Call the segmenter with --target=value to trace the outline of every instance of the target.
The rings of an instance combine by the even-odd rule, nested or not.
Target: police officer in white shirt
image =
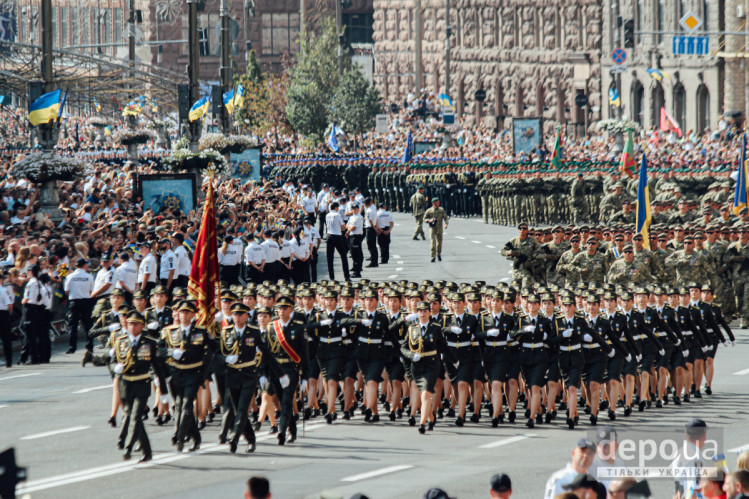
[[[325,227],[325,220],[328,210],[329,186],[323,182],[321,191],[317,195],[317,204],[318,210],[317,210],[319,221],[319,231],[322,237],[324,233]]]
[[[265,253],[263,248],[250,233],[248,239],[248,243],[244,251],[244,259],[248,281],[256,283],[261,283],[265,264]]]
[[[349,239],[351,256],[353,264],[352,267],[352,277],[356,278],[361,277],[361,273],[363,264],[363,257],[362,244],[364,236],[364,219],[359,213],[359,206],[354,202],[351,207],[351,214],[347,223],[347,230]]]
[[[364,215],[364,223],[365,233],[369,255],[369,263],[366,268],[371,268],[378,267],[377,235],[379,230],[377,220],[377,210],[375,205],[371,198],[368,197],[364,199],[365,212]]]
[[[385,203],[380,203],[378,212],[377,213],[377,224],[379,231],[377,235],[377,240],[381,256],[380,264],[388,264],[389,258],[390,234],[394,225],[394,221],[390,213],[385,208]]]
[[[161,255],[159,265],[159,281],[170,293],[172,289],[176,272],[176,257],[171,248],[171,240],[164,238],[159,243]]]
[[[364,203],[364,197],[361,191],[358,187],[354,187],[354,201],[361,207],[363,207]]]
[[[226,234],[222,244],[218,251],[218,259],[220,270],[221,280],[225,282],[229,285],[234,285],[239,284],[239,275],[241,267],[242,247],[242,243],[240,239],[235,239],[233,235]]]
[[[152,289],[156,286],[157,280],[157,262],[151,251],[150,243],[139,243],[140,252],[143,256],[138,269],[138,289],[144,290],[148,296]]]
[[[293,232],[293,236],[290,240],[293,258],[291,276],[295,283],[310,282],[309,264],[311,255],[311,251],[310,246],[304,238],[306,229],[298,226]],[[308,220],[305,220],[305,225],[307,225]]]
[[[78,327],[80,323],[83,327],[83,336],[87,339],[86,350],[93,351],[93,342],[88,336],[88,332],[92,325],[92,303],[91,296],[94,289],[94,279],[88,272],[88,262],[83,258],[79,258],[76,262],[76,270],[71,273],[66,277],[64,285],[64,290],[68,297],[70,318],[69,341],[69,347],[66,353],[71,354],[75,352],[77,347]]]
[[[132,303],[133,294],[137,289],[138,268],[133,261],[130,254],[126,251],[122,251],[119,256],[120,264],[117,268],[115,274],[115,287],[118,289],[122,289],[125,294],[125,298],[128,303]]]
[[[279,271],[280,246],[273,240],[273,229],[266,229],[263,234],[264,240],[261,245],[265,254],[265,265],[262,277],[262,280],[268,280],[275,281],[278,279]]]
[[[583,438],[578,441],[576,446],[572,452],[572,460],[562,469],[552,474],[546,484],[544,499],[552,499],[565,491],[562,487],[569,484],[580,474],[586,474],[591,464],[596,452],[596,445],[591,441]]]
[[[350,280],[349,268],[346,253],[347,253],[346,242],[343,235],[343,222],[339,210],[339,206],[338,202],[333,202],[330,206],[330,211],[326,216],[326,221],[327,241],[326,252],[329,276],[330,280],[335,280],[333,263],[334,259],[334,252],[336,251],[340,254],[345,282]]]
[[[175,271],[174,286],[183,288],[187,286],[191,265],[191,258],[184,244],[184,235],[180,233],[174,233],[172,236],[172,250],[175,256]]]
[[[114,276],[115,272],[111,265],[111,257],[109,253],[104,253],[100,259],[101,269],[97,272],[94,283],[93,291],[91,295],[92,301],[96,303],[101,308],[102,306],[106,307],[109,302],[108,298],[114,287]]]
[[[309,268],[311,282],[317,282],[317,274],[318,252],[321,242],[321,238],[319,233],[313,222],[305,220],[303,224],[304,230],[304,241],[309,244],[310,249]]]
[[[0,342],[1,340],[6,363],[5,364],[6,368],[12,367],[12,356],[13,352],[12,347],[11,324],[10,319],[13,310],[14,300],[11,296],[12,291],[2,284],[5,276],[0,273]]]
[[[317,200],[313,193],[312,189],[306,186],[304,194],[299,203],[304,211],[305,215],[305,218],[309,219],[313,224],[316,218],[318,206]]]

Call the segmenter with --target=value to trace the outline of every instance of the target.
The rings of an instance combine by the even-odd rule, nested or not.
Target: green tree
[[[267,97],[265,91],[265,79],[266,75],[262,73],[260,64],[255,51],[251,50],[249,54],[248,63],[244,74],[237,75],[235,78],[235,85],[241,84],[244,90],[244,103],[237,111],[236,115],[239,127],[243,130],[250,130],[260,125],[262,118],[262,114],[258,110],[264,110],[267,106]]]
[[[337,56],[338,42],[333,21],[325,20],[317,35],[308,32],[309,40],[300,37],[300,51],[297,58],[297,64],[291,71],[291,79],[286,97],[286,114],[290,124],[297,132],[312,138],[317,142],[322,142],[325,129],[331,118],[331,101],[339,81]]]
[[[359,136],[374,127],[377,114],[381,112],[381,101],[379,93],[363,76],[357,67],[351,67],[343,75],[333,97],[333,118],[342,130]]]

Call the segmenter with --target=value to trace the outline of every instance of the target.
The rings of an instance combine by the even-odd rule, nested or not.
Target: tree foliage
[[[381,112],[381,101],[379,93],[375,87],[365,80],[360,70],[355,67],[351,67],[343,75],[333,97],[333,118],[341,129],[349,133],[361,135],[366,131],[374,127],[376,115]]]

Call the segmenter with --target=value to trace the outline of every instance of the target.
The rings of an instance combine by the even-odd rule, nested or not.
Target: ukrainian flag
[[[234,100],[235,90],[231,88],[231,90],[223,94],[223,102],[229,114],[233,114],[234,110]]]
[[[98,101],[96,97],[93,98],[96,112],[101,112],[102,108],[101,104]]]
[[[440,103],[443,107],[447,107],[453,109],[453,103],[449,96],[447,94],[441,93],[443,94],[439,94],[438,98]]]
[[[609,89],[609,101],[610,105],[617,107],[621,107],[621,101],[620,96],[618,91],[619,90],[614,87],[613,87]]]
[[[743,135],[742,142],[741,154],[738,167],[738,174],[735,189],[733,207],[733,213],[738,214],[741,209],[745,207],[749,207],[747,191],[747,167],[746,148],[747,144],[746,135]]]
[[[649,237],[648,233],[651,222],[651,211],[648,186],[647,181],[647,163],[646,156],[643,154],[639,176],[637,196],[637,210],[636,233],[642,235],[645,249],[650,249],[649,244]]]
[[[208,96],[204,96],[204,97],[195,102],[191,108],[189,112],[189,121],[192,122],[203,118],[203,117],[207,112],[209,104]]]
[[[60,107],[61,90],[60,89],[47,93],[41,96],[32,103],[29,109],[29,113],[28,118],[33,126],[48,123],[57,119]]]
[[[236,108],[240,108],[243,106],[244,100],[244,89],[242,85],[238,84],[236,88],[235,94],[234,97],[234,107]]]

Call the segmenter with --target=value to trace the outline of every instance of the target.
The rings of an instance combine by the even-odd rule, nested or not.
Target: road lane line
[[[481,241],[473,240],[472,243],[477,244],[482,244],[482,242]]]
[[[341,479],[341,481],[346,482],[353,482],[362,480],[386,474],[413,468],[413,465],[396,465],[376,470],[347,477]]]
[[[749,369],[745,369],[732,373],[735,375],[745,375],[749,374]]]
[[[397,277],[398,276],[397,274],[393,274],[393,275],[388,276],[388,279],[393,279]]]
[[[456,236],[455,235],[456,239],[465,240],[465,237],[460,236]]]
[[[43,374],[40,372],[34,372],[30,373],[27,373],[8,376],[0,378],[0,381],[8,380],[16,378],[20,378],[38,375],[39,375]]]
[[[400,272],[403,271],[403,267],[397,267],[396,270],[396,272]]]
[[[80,394],[89,393],[89,392],[108,388],[112,388],[113,384],[109,384],[105,385],[102,385],[94,387],[78,390],[70,393],[76,394]]]
[[[492,249],[496,249],[496,247],[492,245],[486,245],[487,248]]]
[[[59,434],[69,433],[84,430],[90,428],[90,426],[76,426],[73,427],[57,430],[21,437],[20,440],[30,440],[42,438]]]
[[[729,453],[737,452],[737,453],[741,452],[745,450],[749,450],[749,443],[748,443],[741,445],[741,446],[730,449],[729,449],[725,452],[731,452]]]
[[[535,434],[524,434],[522,435],[514,436],[479,446],[479,448],[488,449],[494,448],[511,444],[528,438],[536,436]]]
[[[404,261],[400,260],[402,261],[398,261],[395,263],[399,264],[399,265],[404,263]]]
[[[179,454],[174,451],[166,453],[155,454],[152,461],[145,463],[134,461],[121,462],[51,477],[27,482],[18,486],[17,493],[21,494],[50,489],[79,482],[91,480],[138,469],[146,468],[157,465],[169,463],[213,451],[223,445],[218,443],[203,445],[199,451]],[[272,434],[268,432],[258,433],[257,441],[263,441],[276,438],[276,434]],[[328,426],[326,423],[306,426],[306,431]]]
[[[0,409],[1,408],[9,407],[7,405],[0,405]]]
[[[401,258],[401,256],[399,255],[393,255],[393,258],[397,260]]]

